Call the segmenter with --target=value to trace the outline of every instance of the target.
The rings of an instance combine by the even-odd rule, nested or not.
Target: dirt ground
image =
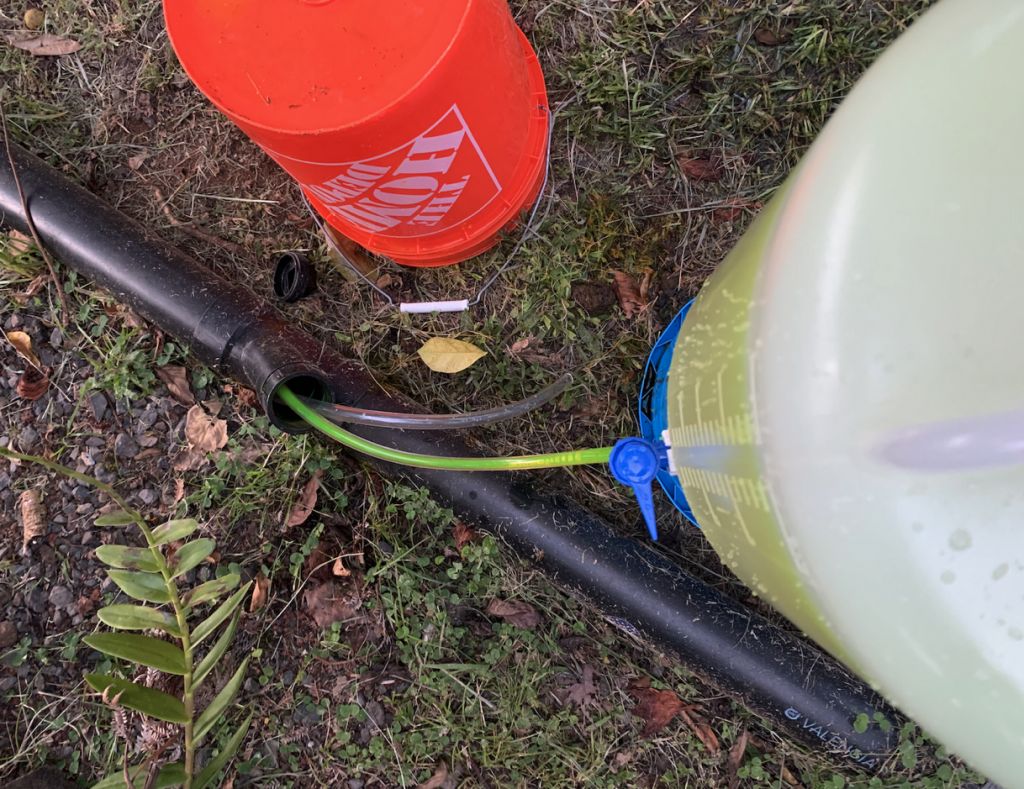
[[[70,308],[66,315],[32,244],[0,235],[0,321],[5,331],[27,333],[50,384],[37,400],[24,397],[25,362],[8,343],[0,344],[0,445],[51,458],[112,485],[155,524],[173,517],[196,517],[218,553],[187,576],[199,583],[233,570],[267,585],[243,618],[224,672],[252,657],[234,712],[252,712],[256,724],[224,778],[224,786],[428,787],[581,786],[967,786],[985,781],[911,729],[897,757],[872,779],[821,760],[664,656],[630,639],[454,519],[422,492],[382,479],[319,439],[280,434],[256,411],[251,393],[205,368],[174,342],[66,268],[57,271]],[[646,354],[669,319],[690,299],[792,167],[859,74],[928,4],[925,0],[825,0],[813,3],[730,0],[516,0],[512,9],[541,56],[554,115],[551,192],[546,218],[478,308],[461,315],[402,317],[332,264],[290,180],[192,88],[170,50],[158,1],[55,0],[45,5],[45,31],[81,43],[78,52],[39,58],[0,43],[0,92],[13,139],[221,273],[269,297],[271,261],[280,250],[305,249],[318,265],[318,292],[284,309],[291,319],[373,369],[381,382],[440,412],[507,403],[572,371],[575,383],[558,401],[525,419],[474,432],[471,440],[497,455],[602,446],[636,431],[633,402]],[[95,489],[27,464],[0,463],[0,782],[43,763],[59,767],[83,785],[119,768],[127,742],[81,676],[111,663],[81,641],[100,627],[95,611],[119,598],[95,557],[95,548],[124,538],[120,527],[95,525],[110,500]],[[458,298],[478,289],[511,248],[512,241],[461,267],[430,271],[386,270],[386,288],[400,298]],[[701,578],[767,613],[719,564],[701,536],[659,498],[664,551]],[[544,474],[632,537],[646,534],[630,495],[597,467]],[[432,336],[458,337],[488,354],[455,378],[430,372],[415,351]],[[199,459],[187,454],[190,401],[226,426],[225,441]],[[645,685],[675,694],[690,711],[651,731],[638,689]],[[25,490],[40,490],[44,527],[26,543],[19,502]],[[25,4],[0,6],[0,33],[22,28]],[[615,273],[636,284],[638,303],[624,308]],[[225,744],[231,728],[223,727],[200,754],[207,759]]]

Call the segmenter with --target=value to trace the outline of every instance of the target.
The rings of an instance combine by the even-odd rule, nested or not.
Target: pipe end
[[[310,426],[282,402],[277,395],[280,388],[285,385],[298,396],[331,403],[335,402],[334,393],[325,379],[306,371],[285,374],[265,387],[266,394],[264,404],[266,412],[272,424],[285,432],[296,434],[308,431]]]

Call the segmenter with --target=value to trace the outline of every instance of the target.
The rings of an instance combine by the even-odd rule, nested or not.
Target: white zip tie
[[[463,299],[461,300],[417,302],[407,303],[403,302],[399,306],[400,313],[419,314],[435,312],[459,312],[467,310],[469,306],[469,299]]]

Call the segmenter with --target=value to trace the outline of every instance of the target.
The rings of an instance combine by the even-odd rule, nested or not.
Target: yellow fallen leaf
[[[17,352],[21,356],[34,367],[39,368],[40,364],[39,360],[34,353],[32,349],[32,342],[31,338],[27,333],[20,331],[12,331],[4,333],[7,339]]]
[[[23,19],[25,27],[29,30],[37,30],[41,28],[45,20],[45,12],[37,8],[30,8],[25,11]]]
[[[419,356],[432,371],[446,373],[457,373],[467,368],[484,356],[486,352],[467,342],[450,338],[436,337],[428,340],[418,351]]]

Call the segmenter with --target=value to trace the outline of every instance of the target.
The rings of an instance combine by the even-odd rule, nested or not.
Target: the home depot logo
[[[453,105],[435,124],[405,145],[380,156],[344,164],[341,172],[327,181],[304,185],[309,194],[321,202],[321,209],[334,214],[366,231],[385,236],[410,237],[429,235],[439,229],[439,225],[448,228],[467,220],[480,211],[500,194],[501,186],[457,106]]]

